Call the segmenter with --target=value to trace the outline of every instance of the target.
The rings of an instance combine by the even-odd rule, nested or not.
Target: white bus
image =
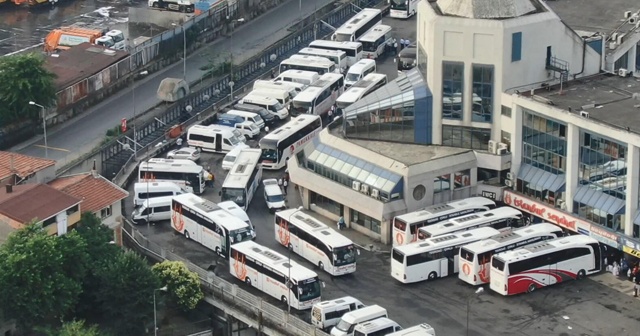
[[[234,244],[254,239],[255,235],[250,225],[226,211],[210,201],[201,198],[193,194],[182,194],[174,197],[172,201],[171,214],[171,226],[177,232],[184,235],[188,239],[193,240],[214,251],[219,255],[225,257],[229,257],[229,247]]]
[[[392,27],[387,25],[380,24],[374,27],[357,40],[363,44],[363,57],[376,59],[376,58],[384,53],[386,46],[389,41],[393,39],[392,34]]]
[[[152,159],[148,161],[140,163],[138,171],[139,175],[138,179],[138,183],[147,182],[173,182],[187,192],[199,194],[203,193],[205,188],[206,177],[204,168],[189,160],[159,159]]]
[[[334,276],[345,275],[356,271],[356,248],[352,241],[311,216],[297,209],[290,209],[276,212],[275,217],[275,238],[279,243],[307,260],[320,269],[325,271]]]
[[[347,66],[351,66],[356,63],[362,58],[363,48],[361,42],[342,42],[323,40],[315,40],[309,44],[309,47],[319,49],[332,50],[345,51],[347,58]]]
[[[438,223],[453,218],[472,213],[486,211],[495,208],[495,202],[489,199],[481,197],[473,197],[462,200],[454,201],[448,203],[433,205],[417,211],[394,217],[393,242],[393,246],[402,245],[417,241],[418,237],[418,231],[421,227]]]
[[[390,0],[390,18],[408,18],[416,14],[419,0]]]
[[[495,254],[523,247],[523,246],[551,239],[562,237],[563,233],[562,229],[555,225],[548,223],[542,223],[521,228],[505,231],[494,237],[467,245],[460,250],[459,259],[459,279],[473,285],[489,284],[489,273],[491,257]]]
[[[338,109],[338,114],[342,114],[341,111],[352,104],[383,86],[387,84],[387,77],[385,74],[371,73],[366,76],[348,89],[348,90],[338,97],[336,101],[336,105]]]
[[[307,56],[306,55],[307,59],[299,57],[291,57],[281,62],[279,69],[280,73],[284,72],[288,70],[297,70],[310,71],[315,72],[321,75],[328,73],[336,73],[336,65],[331,61],[327,59],[311,58],[314,56]]]
[[[308,48],[302,48],[297,54],[305,55],[321,57],[326,58],[330,60],[335,63],[337,68],[340,72],[344,72],[348,66],[347,59],[347,55],[345,51],[339,50],[331,50],[316,48],[306,47]]]
[[[327,113],[335,103],[337,99],[344,91],[344,77],[340,74],[330,74],[328,73],[321,76],[319,80],[313,83],[294,98],[293,103],[293,108],[296,113],[300,115],[304,114],[323,115]]]
[[[220,193],[222,201],[232,201],[246,211],[259,185],[262,178],[262,166],[259,161],[262,153],[260,149],[247,148],[240,151],[233,166],[227,175],[223,183]]]
[[[316,72],[312,71],[296,70],[289,70],[280,73],[279,76],[274,79],[274,82],[296,83],[304,85],[305,88],[314,82],[319,79],[320,75]]]
[[[302,149],[306,143],[316,137],[322,129],[322,122],[320,116],[306,115],[302,115],[293,118],[287,123],[263,137],[259,142],[259,147],[262,152],[261,161],[263,169],[273,170],[277,170],[286,166],[288,160]]]
[[[428,238],[440,236],[448,234],[487,226],[499,229],[511,227],[516,227],[520,226],[522,219],[522,213],[517,209],[509,207],[501,207],[480,213],[471,214],[455,218],[433,225],[426,226],[419,229],[418,236],[418,240],[423,240]]]
[[[375,26],[381,24],[382,20],[382,13],[380,9],[365,8],[340,27],[336,29],[335,33],[332,36],[332,40],[337,41],[344,41],[351,42],[356,41],[368,31]]]
[[[277,299],[295,309],[302,310],[309,309],[316,303],[321,302],[321,283],[316,273],[306,268],[278,253],[252,241],[246,241],[231,246],[231,255],[229,265],[229,270],[232,275],[240,280]]]
[[[202,151],[208,151],[218,153],[224,153],[228,152],[238,145],[245,142],[246,138],[236,129],[232,127],[220,125],[212,125],[208,126],[200,125],[192,125],[187,132],[187,144],[192,147],[196,147]]]
[[[600,246],[597,240],[583,235],[574,235],[527,246],[516,250],[509,251],[494,255],[491,261],[490,280],[490,288],[497,293],[504,295],[511,295],[528,292],[532,292],[541,287],[552,285],[572,279],[581,279],[588,275],[600,272],[603,266]]]
[[[397,280],[403,283],[412,283],[427,280],[433,280],[439,277],[444,277],[454,274],[458,271],[458,261],[459,249],[468,244],[497,235],[500,231],[488,227],[484,227],[462,232],[428,239],[417,243],[393,247],[391,259],[391,275]]]

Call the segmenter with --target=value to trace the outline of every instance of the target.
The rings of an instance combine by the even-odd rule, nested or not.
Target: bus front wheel
[[[577,274],[577,279],[581,279],[585,278],[586,274],[586,271],[584,270],[580,270]]]
[[[283,295],[281,298],[282,303],[286,305],[288,305],[288,301],[286,297]]]
[[[526,292],[530,293],[534,292],[537,288],[535,284],[530,284],[528,288],[528,291]]]
[[[435,272],[431,272],[428,276],[428,280],[432,280],[436,279],[437,275],[437,273]]]
[[[319,262],[318,265],[319,269],[323,271],[324,271],[324,266],[323,262]]]
[[[184,231],[185,238],[189,240],[190,238],[190,236],[187,230]]]
[[[250,278],[248,276],[245,280],[245,283],[250,286],[251,286],[252,283]]]

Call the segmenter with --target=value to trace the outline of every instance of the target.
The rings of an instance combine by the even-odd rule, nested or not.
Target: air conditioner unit
[[[506,179],[511,180],[515,180],[515,177],[513,173],[512,172],[508,172],[506,175]]]
[[[498,146],[499,151],[501,149],[507,150],[508,152],[508,145],[504,143],[499,143]]]
[[[513,186],[513,181],[511,180],[505,180],[505,185],[510,188],[514,187]]]
[[[618,75],[621,77],[626,77],[630,75],[631,73],[632,72],[627,69],[623,68],[619,68],[621,69],[618,69]]]
[[[362,184],[360,189],[361,193],[368,194],[369,192],[369,186],[365,184]]]
[[[625,11],[624,14],[624,19],[628,19],[632,16],[632,12],[630,11]]]
[[[499,155],[505,155],[509,153],[509,151],[505,148],[498,148],[498,150],[496,154]]]
[[[634,25],[639,21],[639,17],[638,14],[633,13],[635,14],[633,15],[629,18],[628,23]]]
[[[616,31],[616,33],[612,33],[610,36],[610,41],[614,41],[613,42],[617,41],[619,35]]]
[[[558,200],[557,203],[558,207],[562,210],[566,210],[566,204],[564,200]]]
[[[619,45],[623,43],[625,39],[626,35],[627,34],[620,34],[617,36],[616,43]]]
[[[612,50],[617,48],[617,43],[615,42],[610,42],[608,46],[610,50],[611,49]]]
[[[379,194],[379,190],[377,189],[372,189],[371,192],[371,197],[377,199],[379,199],[380,195]]]
[[[358,191],[360,190],[361,183],[356,181],[353,181],[352,184],[352,189]]]
[[[498,148],[498,144],[496,141],[490,140],[488,142],[488,149],[489,153],[494,154],[496,154]]]
[[[589,113],[585,111],[580,111],[580,116],[585,118],[589,118]]]

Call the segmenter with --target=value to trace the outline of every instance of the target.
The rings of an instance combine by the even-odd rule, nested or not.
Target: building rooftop
[[[540,4],[538,0],[438,0],[436,6],[442,15],[480,19],[504,19],[513,18],[540,12],[545,10],[544,6]]]
[[[547,1],[546,5],[550,7],[565,23],[573,29],[592,33],[599,32],[608,34],[620,26],[624,23],[624,12],[628,11],[637,12],[640,8],[640,2],[637,0],[618,0],[596,1],[574,0],[564,0],[560,1]],[[634,26],[625,24],[629,28]]]
[[[33,219],[44,220],[49,218],[81,202],[82,200],[55,189],[45,184],[26,184],[24,185],[8,186],[0,190],[0,213],[12,219],[21,223],[27,223]]]
[[[49,182],[50,186],[56,189],[83,200],[82,207],[83,211],[87,211],[94,212],[99,211],[111,205],[116,202],[120,201],[128,196],[128,192],[119,187],[98,174],[86,173],[76,175],[65,176]]]
[[[28,176],[51,166],[54,166],[56,162],[55,160],[46,159],[34,157],[16,153],[4,151],[0,151],[0,181],[16,174],[20,179],[28,177]]]
[[[629,77],[624,78],[612,75],[600,75],[587,79],[573,81],[566,83],[561,94],[557,86],[552,87],[551,90],[537,90],[532,98],[566,110],[577,115],[582,111],[589,112],[589,118],[623,129],[627,128],[636,132],[640,132],[640,120],[638,116],[640,112],[640,79]]]

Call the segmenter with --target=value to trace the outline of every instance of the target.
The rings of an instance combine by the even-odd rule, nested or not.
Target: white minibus
[[[288,70],[297,70],[312,71],[322,75],[326,73],[336,73],[336,65],[328,59],[324,58],[319,58],[311,56],[298,55],[297,57],[291,57],[281,62],[279,70],[281,73]]]
[[[250,93],[238,102],[241,104],[247,104],[254,105],[265,108],[270,113],[274,115],[281,120],[287,119],[289,112],[286,107],[279,102],[275,97],[265,97],[264,95],[255,93]]]
[[[389,317],[386,309],[378,305],[370,305],[372,306],[367,306],[348,313],[344,314],[336,326],[332,327],[330,335],[334,336],[353,336],[356,325],[382,317]]]
[[[254,90],[250,93],[256,96],[262,96],[267,97],[274,98],[284,106],[288,109],[290,109],[292,99],[289,91],[281,88],[259,88]]]
[[[134,207],[136,207],[143,204],[146,199],[170,196],[174,196],[185,192],[180,186],[175,183],[171,182],[145,182],[139,183],[139,182],[134,184]]]
[[[248,139],[253,139],[259,135],[260,133],[260,128],[254,123],[250,121],[245,121],[243,122],[234,124],[234,128],[241,132],[242,135]]]
[[[298,70],[286,70],[288,71],[281,72],[278,77],[275,78],[274,81],[275,82],[298,83],[307,86],[318,80],[321,76],[316,72],[312,71]]]
[[[166,220],[170,220],[171,216],[171,205],[173,196],[166,196],[162,197],[151,198],[144,200],[143,204],[132,212],[131,219],[136,224],[145,224],[158,221]]]
[[[436,336],[434,328],[430,325],[426,323],[421,324],[401,330],[387,335],[388,336]]]
[[[311,323],[317,328],[326,331],[337,324],[342,316],[347,313],[364,307],[364,304],[356,298],[350,296],[347,296],[336,299],[317,303],[312,307],[311,316]]]
[[[355,64],[349,68],[345,77],[345,85],[347,88],[350,87],[363,78],[368,74],[376,72],[376,64],[375,60],[371,59],[362,59]]]
[[[344,24],[337,28],[331,39],[337,41],[356,41],[368,31],[375,26],[381,24],[382,20],[382,11],[379,9],[369,8],[365,8],[358,13]]]
[[[228,212],[235,217],[239,218],[250,226],[252,230],[252,234],[255,238],[256,234],[255,230],[250,219],[245,211],[233,201],[226,201],[218,203],[219,207]]]
[[[278,81],[276,82],[268,80],[254,80],[253,90],[268,89],[277,89],[287,91],[291,100],[300,92],[304,89],[305,85],[300,83],[288,82],[284,82]]]
[[[189,146],[198,148],[201,151],[209,151],[217,153],[225,153],[229,151],[239,144],[245,141],[244,136],[234,128],[218,125],[202,126],[204,125],[194,125],[189,128],[187,132],[187,142]],[[238,138],[237,134],[240,134],[241,138]]]
[[[337,68],[342,72],[343,72],[347,69],[348,65],[346,52],[341,50],[331,50],[316,48],[306,47],[308,48],[302,48],[297,54],[305,55],[321,57],[326,58],[330,60],[335,63]]]
[[[221,166],[223,170],[230,170],[234,164],[236,160],[242,149],[249,148],[251,148],[249,146],[243,143],[244,144],[240,144],[235,147],[224,156]]]
[[[259,114],[251,112],[236,110],[230,110],[225,113],[227,114],[241,117],[246,121],[248,121],[253,123],[261,129],[265,128],[265,123],[264,121]]]
[[[354,336],[382,336],[387,335],[394,332],[402,330],[402,328],[399,324],[392,320],[385,317],[380,318],[363,323],[357,325],[354,330]]]
[[[363,55],[364,58],[371,58],[375,59],[384,53],[387,44],[393,39],[392,34],[392,27],[387,25],[381,25],[376,26],[362,36],[358,41],[362,43],[364,52]]]
[[[309,47],[318,49],[333,50],[337,50],[344,51],[347,56],[347,66],[351,66],[357,62],[362,59],[363,45],[359,42],[343,42],[323,40],[315,40],[309,44]]]

